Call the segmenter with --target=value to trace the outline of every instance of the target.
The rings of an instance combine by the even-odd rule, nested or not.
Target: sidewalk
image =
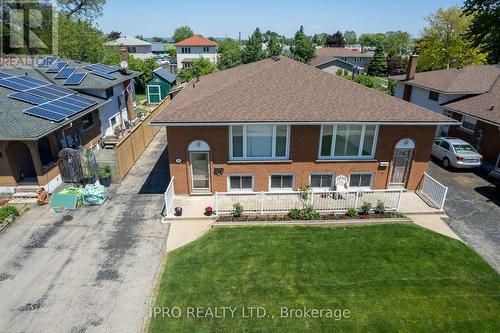
[[[448,218],[447,214],[441,213],[443,214],[406,214],[406,216],[412,220],[416,224],[422,227],[457,240],[463,241],[458,235],[453,232],[451,228],[445,223],[444,219]]]

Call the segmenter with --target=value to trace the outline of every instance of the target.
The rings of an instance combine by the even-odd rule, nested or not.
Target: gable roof
[[[217,46],[217,43],[200,35],[195,35],[193,36],[176,43],[176,46]]]
[[[176,76],[168,71],[164,68],[162,67],[160,67],[154,70],[154,72],[159,76],[165,80],[170,83],[174,83],[172,82],[176,81]]]
[[[362,53],[355,49],[351,49],[338,47],[322,47],[316,49],[316,56],[309,63],[310,65],[315,66],[328,62],[336,58],[343,57],[353,57],[372,58],[374,54],[373,52],[366,52]]]
[[[152,120],[151,124],[194,124],[264,122],[317,123],[336,122],[365,122],[418,123],[458,123],[450,118],[355,83],[285,57],[281,56],[259,61],[200,77],[199,81],[193,80]]]
[[[165,48],[163,43],[156,43],[156,42],[152,44],[152,52],[161,52],[165,53]]]
[[[415,78],[405,82],[406,75],[401,75],[390,77],[396,80],[403,81],[407,84],[413,85],[437,91],[443,93],[448,93],[459,94],[457,93],[474,94],[487,92],[500,74],[500,66],[496,65],[485,65],[481,66],[468,66],[461,68],[456,68],[416,73]]]
[[[148,42],[134,37],[128,36],[124,36],[112,41],[106,42],[105,45],[112,46],[117,46],[121,45],[128,46],[148,46],[152,45],[152,44]]]
[[[484,120],[500,125],[500,75],[488,92],[444,105],[445,108],[454,111],[467,114],[475,117]]]

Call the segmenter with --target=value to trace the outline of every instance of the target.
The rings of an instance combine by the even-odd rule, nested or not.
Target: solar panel
[[[86,73],[76,73],[76,72],[70,76],[65,82],[64,80],[64,85],[79,85],[87,75]]]
[[[11,77],[13,76],[7,73],[1,72],[0,73],[0,79]]]
[[[52,121],[57,122],[59,122],[66,118],[66,116],[53,112],[44,109],[37,106],[28,109],[24,111],[24,113],[42,118]]]
[[[50,100],[56,99],[61,97],[60,95],[53,92],[50,92],[46,90],[48,89],[43,89],[43,86],[42,88],[38,88],[27,90],[26,92],[33,95],[49,99]]]
[[[59,91],[68,95],[70,94],[74,94],[75,92],[75,91],[61,86],[54,84],[52,84],[47,87],[53,90]]]
[[[37,105],[49,102],[49,100],[41,97],[36,96],[21,92],[17,92],[9,95],[9,97],[18,100],[32,104]]]
[[[18,76],[17,79],[19,79],[23,81],[38,85],[39,86],[47,85],[48,83],[48,82],[41,80],[25,75],[23,76]],[[12,80],[11,78],[10,80]]]
[[[57,86],[58,85],[51,85],[42,87],[43,92],[47,92],[55,95],[59,97],[62,97],[73,94],[76,92],[69,90],[70,91],[59,90]]]
[[[31,82],[29,80],[25,80],[23,76],[19,77],[15,77],[4,79],[7,81],[22,85],[28,87],[24,89],[28,89],[35,88],[41,86],[41,85],[37,83]],[[47,84],[46,82],[45,84]]]
[[[22,91],[30,88],[29,86],[16,82],[12,82],[6,79],[2,79],[1,81],[0,79],[0,86],[1,86],[17,91]]]
[[[98,71],[91,71],[90,73],[95,75],[98,76],[111,80],[115,80],[116,78],[116,77],[110,74],[104,72]]]
[[[75,67],[66,67],[62,69],[53,77],[56,79],[66,79],[78,69]]]
[[[38,63],[38,68],[47,68],[53,64],[53,63],[59,59],[59,57],[55,56],[47,56]]]
[[[61,99],[65,101],[67,101],[66,100],[72,103],[77,105],[81,105],[83,107],[87,108],[93,105],[97,104],[97,102],[93,100],[83,97],[76,95],[72,95]]]
[[[84,68],[91,71],[97,71],[101,72],[110,73],[120,70],[120,67],[114,66],[110,66],[98,63],[96,64],[92,64],[85,67]]]
[[[50,102],[46,104],[39,105],[39,107],[49,111],[54,112],[59,114],[64,115],[68,118],[77,113],[79,113],[77,111],[68,109],[65,108],[54,104],[54,102]]]
[[[69,63],[65,61],[58,61],[54,63],[45,71],[48,73],[57,73],[62,69]]]
[[[54,100],[56,101],[52,101],[51,104],[54,105],[65,108],[69,110],[71,110],[77,113],[85,109],[86,108],[81,106],[73,103],[68,103],[67,101],[59,100]]]

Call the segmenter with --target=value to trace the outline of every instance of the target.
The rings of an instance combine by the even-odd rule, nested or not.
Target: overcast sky
[[[208,1],[194,0],[107,0],[102,17],[97,20],[98,25],[106,34],[115,29],[125,35],[134,35],[170,37],[177,26],[188,25],[197,33],[205,36],[237,38],[239,31],[244,39],[258,26],[262,31],[271,30],[287,36],[292,36],[300,25],[304,26],[307,34],[353,30],[358,34],[370,32],[383,32],[393,30],[409,31],[415,38],[425,25],[424,17],[442,7],[461,6],[464,1],[452,0],[353,0],[338,1],[334,0],[265,0],[212,0]]]

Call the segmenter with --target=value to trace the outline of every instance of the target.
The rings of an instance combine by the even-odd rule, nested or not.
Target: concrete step
[[[14,198],[8,202],[11,204],[30,204],[37,203],[37,198]]]
[[[32,198],[37,199],[37,193],[35,192],[17,192],[12,195],[13,200],[14,199],[21,198]]]
[[[35,192],[38,190],[39,186],[40,185],[20,185],[16,187],[15,191],[16,193],[27,192]]]

